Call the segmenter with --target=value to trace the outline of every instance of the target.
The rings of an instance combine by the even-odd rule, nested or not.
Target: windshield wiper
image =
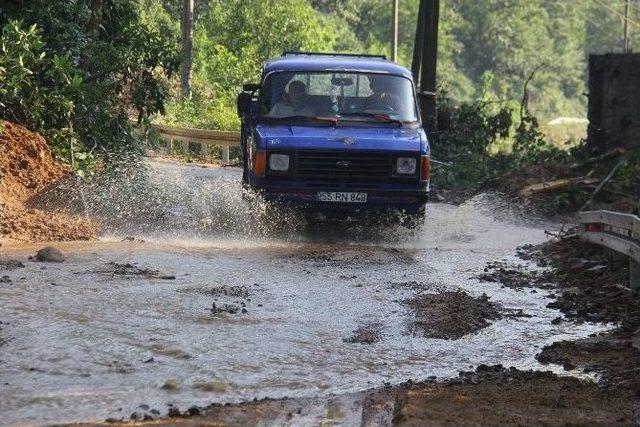
[[[317,121],[331,123],[335,125],[339,119],[339,117],[330,117],[317,116],[295,115],[290,116],[275,117],[271,116],[263,116],[264,118],[272,120],[304,120]]]
[[[381,121],[382,122],[398,124],[398,125],[403,126],[405,122],[399,119],[394,118],[386,114],[377,113],[359,112],[351,112],[349,113],[342,113],[342,116],[355,116],[371,118],[377,121]]]

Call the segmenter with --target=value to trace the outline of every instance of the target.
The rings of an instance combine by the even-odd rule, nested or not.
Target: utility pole
[[[630,51],[629,38],[628,27],[628,23],[630,4],[630,0],[625,0],[624,22],[623,35],[623,53],[629,53]]]
[[[194,7],[194,0],[183,0],[183,9],[181,25],[182,35],[182,52],[181,75],[181,89],[182,97],[187,99],[191,97],[191,83],[192,61],[193,35]]]
[[[439,12],[440,0],[422,0],[425,4],[425,15],[424,38],[421,69],[420,84],[420,103],[422,115],[423,126],[430,130],[435,130],[436,122],[436,101],[435,97],[436,87],[436,75],[438,42]]]
[[[391,41],[392,45],[391,46],[391,57],[392,61],[397,62],[398,58],[397,59],[398,41],[398,12],[399,0],[391,0],[393,3],[392,18]]]
[[[420,78],[420,70],[422,61],[424,40],[424,31],[425,13],[426,7],[425,0],[420,0],[419,6],[417,23],[413,51],[412,68],[411,66],[414,81],[418,87]]]

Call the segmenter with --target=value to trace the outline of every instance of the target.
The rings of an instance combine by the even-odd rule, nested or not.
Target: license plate
[[[367,203],[367,193],[351,192],[319,192],[317,196],[319,201],[326,202],[351,203]]]

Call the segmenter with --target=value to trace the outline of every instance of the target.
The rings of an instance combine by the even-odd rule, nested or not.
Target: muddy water
[[[156,188],[176,195],[161,216],[156,215],[159,204],[151,209],[164,226],[148,221],[151,216],[114,223],[101,242],[57,244],[69,259],[63,264],[39,264],[26,259],[43,245],[16,245],[2,248],[2,257],[22,260],[26,267],[6,272],[13,283],[0,283],[0,332],[7,341],[0,349],[0,424],[66,422],[127,417],[142,404],[165,414],[170,404],[186,410],[189,406],[266,397],[309,396],[351,392],[409,379],[446,378],[483,363],[538,369],[534,356],[545,344],[562,339],[581,337],[604,328],[596,325],[550,324],[560,313],[545,307],[548,302],[545,291],[500,289],[499,285],[474,279],[488,261],[511,258],[517,245],[544,241],[544,224],[531,225],[515,220],[502,208],[495,210],[497,200],[485,195],[459,207],[432,203],[425,229],[413,233],[391,226],[374,229],[341,225],[305,230],[294,216],[279,224],[277,232],[265,232],[264,225],[255,224],[239,192],[237,169],[218,170],[154,163]],[[420,292],[440,292],[460,289],[476,297],[484,293],[507,308],[521,309],[530,317],[504,318],[477,333],[454,341],[422,338],[410,332],[411,315],[402,301]],[[378,325],[381,340],[369,346],[348,341],[354,330],[370,324]],[[101,209],[88,198],[92,216]],[[123,198],[120,211],[128,209]]]

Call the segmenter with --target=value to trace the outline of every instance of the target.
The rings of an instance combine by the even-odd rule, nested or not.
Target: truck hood
[[[428,154],[429,150],[426,136],[422,128],[412,129],[387,127],[383,128],[349,127],[325,127],[280,125],[276,126],[259,125],[255,128],[259,138],[258,144],[264,149],[283,150],[290,149],[327,149],[376,150],[385,150],[397,152],[408,152]]]

